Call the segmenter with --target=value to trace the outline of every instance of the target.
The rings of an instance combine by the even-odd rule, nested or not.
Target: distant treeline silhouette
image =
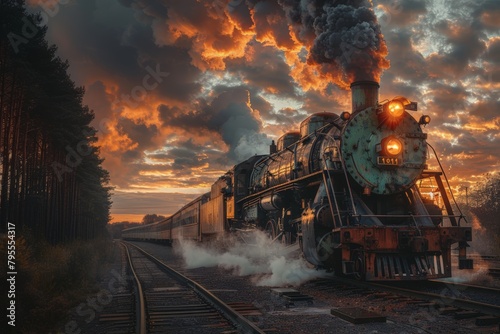
[[[5,233],[8,222],[15,224],[17,231],[26,228],[54,243],[80,239],[86,240],[103,234],[109,218],[110,200],[109,173],[101,167],[102,160],[99,156],[99,149],[95,144],[97,140],[96,131],[90,124],[94,117],[94,112],[82,104],[85,89],[76,86],[67,73],[68,63],[56,56],[57,47],[48,44],[45,38],[46,27],[38,24],[43,21],[43,16],[28,14],[22,0],[0,0],[0,27],[1,31],[0,48],[0,209],[0,232]]]

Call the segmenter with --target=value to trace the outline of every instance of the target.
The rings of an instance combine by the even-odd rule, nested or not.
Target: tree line
[[[96,129],[89,125],[94,117],[93,111],[83,104],[84,88],[76,86],[67,73],[68,62],[62,60],[56,55],[57,47],[48,43],[45,38],[47,27],[40,25],[41,16],[27,13],[23,0],[0,0],[0,111],[0,232],[5,233],[8,222],[16,225],[16,229],[28,228],[54,243],[78,239],[90,239],[105,233],[111,204],[108,172],[103,169],[97,142]]]
[[[500,177],[497,173],[497,175],[487,175],[483,181],[475,185],[473,190],[470,196],[468,209],[472,214],[476,216],[481,226],[479,233],[481,248],[488,252],[484,255],[500,255]]]

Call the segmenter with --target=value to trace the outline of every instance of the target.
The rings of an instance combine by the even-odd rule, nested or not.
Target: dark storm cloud
[[[210,163],[214,162],[214,158],[217,154],[214,155],[215,151],[208,148],[207,146],[194,144],[190,138],[189,140],[175,143],[175,147],[168,150],[164,158],[168,161],[172,162],[171,167],[178,173],[191,174],[191,169],[206,166]],[[149,157],[153,157],[150,154]]]
[[[249,104],[249,96],[247,90],[237,89],[231,89],[217,96],[212,102],[210,106],[205,112],[209,112],[212,116],[208,124],[213,129],[219,132],[222,136],[224,142],[230,145],[229,157],[235,159],[245,159],[252,155],[251,153],[245,157],[244,154],[249,153],[241,145],[251,145],[251,141],[255,141],[256,149],[263,145],[261,141],[267,137],[260,133],[261,123],[256,117]],[[263,152],[253,152],[256,153],[265,153]]]
[[[155,147],[157,145],[152,141],[158,133],[158,129],[156,125],[152,125],[138,124],[131,120],[126,118],[121,118],[118,122],[117,128],[123,133],[127,135],[133,142],[138,144],[138,146],[135,150],[142,152],[142,151],[150,149]]]
[[[198,167],[208,162],[207,160],[213,157],[211,156],[217,152],[205,145],[201,145],[195,144],[191,138],[185,141],[177,141],[172,143],[160,153],[152,153],[147,155],[148,158],[155,161],[155,162],[170,163],[176,159],[177,157],[185,159],[189,159],[193,162],[192,166]]]
[[[379,96],[379,102],[392,99],[397,96],[402,96],[406,97],[412,101],[418,102],[420,107],[424,106],[424,94],[419,85],[423,83],[428,83],[425,81],[421,81],[417,78],[410,78],[406,77],[404,81],[402,81],[402,77],[399,73],[391,72],[385,74],[380,84],[381,86]]]
[[[471,106],[470,110],[470,114],[478,118],[482,121],[496,120],[497,123],[500,127],[499,121],[500,123],[500,99],[495,100],[491,99],[489,100],[482,100],[478,102]]]
[[[469,133],[455,129],[457,131],[450,131],[449,133],[454,139],[450,141],[441,141],[432,143],[434,147],[439,153],[441,159],[445,165],[449,176],[460,176],[465,175],[470,181],[493,170],[497,167],[499,161],[498,154],[498,144],[486,133],[480,135]],[[447,130],[454,130],[449,128]]]
[[[182,114],[174,114],[172,109],[167,106],[163,105],[159,107],[160,116],[165,125],[178,127],[188,131],[192,131],[198,129],[219,133],[222,139],[229,147],[228,157],[235,162],[239,160],[245,159],[254,154],[262,154],[264,149],[267,136],[259,133],[262,125],[260,121],[251,106],[250,94],[244,87],[216,87],[219,92],[211,101],[201,100],[197,103],[198,109]],[[256,151],[252,153],[252,148]]]
[[[169,151],[169,155],[173,160],[173,164],[170,166],[175,170],[185,170],[190,171],[190,169],[203,166],[209,163],[208,159],[205,157],[201,157],[192,151],[180,148],[176,148]]]
[[[158,171],[162,172],[171,171],[174,175],[182,180],[186,180],[193,177],[194,174],[199,174],[201,170],[206,171],[208,166],[215,170],[225,170],[227,167],[227,161],[220,161],[220,150],[215,149],[215,147],[208,145],[196,144],[191,138],[187,140],[177,141],[171,143],[159,153],[147,154],[147,159],[156,162],[152,165],[143,164],[140,170]],[[202,179],[199,175],[196,180],[203,182],[212,182],[214,179],[208,178]],[[154,183],[157,177],[153,177],[149,182]]]
[[[249,30],[254,26],[254,22],[252,18],[252,15],[249,8],[244,0],[229,0],[229,1],[226,7],[228,9],[229,15],[231,18],[238,22],[238,23],[243,30]]]
[[[462,114],[469,111],[471,103],[468,99],[491,96],[488,90],[481,92],[472,89],[465,82],[474,82],[483,87],[496,81],[493,77],[494,69],[490,66],[489,71],[477,66],[484,60],[490,61],[487,48],[488,37],[481,22],[483,10],[479,10],[484,2],[473,3],[457,2],[456,8],[447,10],[446,15],[441,15],[443,8],[436,9],[431,2],[422,2],[421,8],[413,1],[393,2],[392,10],[389,2],[383,2],[385,11],[391,10],[401,16],[417,14],[426,10],[426,15],[420,16],[421,21],[411,25],[400,24],[395,21],[388,21],[384,28],[392,28],[384,33],[390,49],[391,70],[386,73],[382,79],[382,95],[391,92],[395,95],[404,95],[418,102],[421,109],[433,116],[432,124],[455,123],[461,118],[461,125],[466,126],[467,118]],[[421,54],[422,46],[429,46],[433,52],[426,55]],[[451,130],[458,134],[467,132],[462,128]],[[493,50],[495,50],[495,43],[489,43]],[[428,89],[422,90],[423,84]],[[430,30],[425,27],[430,26]]]
[[[297,126],[298,131],[298,124],[305,119],[304,114],[295,109],[287,107],[289,108],[284,108],[272,113],[269,118],[269,120],[273,121],[281,127],[283,133],[294,130],[293,126]]]
[[[123,79],[139,76],[141,72],[137,65],[137,50],[129,46],[122,45],[121,40],[122,31],[133,22],[133,12],[111,2],[105,3],[98,1],[72,1],[69,5],[60,6],[60,13],[49,21],[49,38],[60,39],[72,47],[67,48],[59,44],[59,48],[64,57],[72,58],[72,64],[70,68],[77,80],[85,81],[85,77],[95,72],[95,67],[107,74]],[[85,64],[92,65],[87,68],[91,72],[81,71],[72,71],[72,67]]]
[[[141,151],[137,150],[130,150],[123,152],[120,156],[121,162],[128,164],[129,163],[133,163],[137,161],[139,161],[143,158],[143,154]]]
[[[104,132],[106,131],[105,127],[110,118],[113,117],[113,112],[111,102],[107,93],[106,92],[106,87],[102,81],[95,81],[94,83],[90,84],[86,87],[85,96],[86,101],[92,101],[91,106],[95,113],[95,117],[94,122],[95,126],[99,131]]]
[[[264,121],[269,119],[269,115],[274,112],[274,109],[270,102],[264,98],[257,92],[254,90],[250,90],[250,96],[252,107],[254,110],[258,111],[261,117]]]
[[[437,107],[439,111],[443,112],[445,114],[452,114],[456,109],[460,109],[462,111],[465,104],[465,100],[468,95],[467,91],[465,87],[459,84],[457,84],[454,86],[437,82],[431,85],[431,90],[433,98],[433,107]]]
[[[391,31],[385,34],[385,37],[388,43],[391,47],[391,51],[388,57],[391,63],[391,70],[388,75],[396,76],[405,80],[409,80],[415,84],[421,83],[428,78],[427,68],[425,59],[421,53],[415,49],[412,39],[413,33],[405,29],[401,29],[403,30]]]
[[[64,57],[73,59],[72,66],[90,64],[89,71],[76,71],[75,76],[77,80],[93,82],[97,78],[102,78],[119,82],[119,98],[125,101],[124,95],[133,95],[135,87],[143,87],[150,94],[150,86],[158,90],[164,97],[185,103],[189,101],[192,96],[200,91],[201,85],[196,82],[201,71],[193,66],[187,49],[175,46],[164,46],[160,48],[156,43],[152,27],[136,20],[137,10],[123,7],[113,2],[97,1],[76,1],[61,9],[62,13],[54,18],[54,24],[49,30],[49,35],[63,36],[64,43],[72,43],[70,48],[59,45]],[[166,10],[161,10],[162,6],[158,2],[154,2],[141,10],[149,14],[166,15]],[[129,106],[135,106],[142,101],[142,97],[128,101]],[[151,73],[157,73],[156,77]]]
[[[349,106],[346,111],[346,108],[339,102],[338,98],[350,99],[350,95],[345,91],[339,89],[332,85],[325,91],[328,91],[324,93],[317,90],[310,90],[303,95],[302,99],[304,103],[302,108],[310,114],[324,111],[328,112],[351,111]]]
[[[151,68],[155,68],[154,64],[161,64],[162,71],[168,72],[169,76],[158,86],[158,93],[171,100],[187,103],[197,94],[201,91],[202,85],[201,83],[197,82],[201,73],[199,69],[193,66],[190,62],[189,56],[186,50],[170,47],[162,47],[160,51],[151,60]]]
[[[376,3],[383,8],[384,14],[379,19],[380,24],[384,27],[401,27],[413,25],[420,19],[421,15],[425,15],[427,12],[428,1],[424,0],[381,0]],[[393,52],[391,47],[391,52]]]
[[[448,21],[440,21],[434,27],[439,34],[446,37],[445,44],[449,47],[450,51],[431,55],[428,59],[428,66],[434,77],[447,78],[451,78],[455,79],[464,74],[468,70],[469,62],[474,62],[486,49],[484,33],[480,30],[475,29],[471,24],[466,22],[452,23]]]
[[[500,27],[500,2],[496,0],[485,0],[474,2],[475,8],[473,13],[474,21],[477,25],[479,25],[487,31],[498,34]]]
[[[497,38],[491,41],[490,46],[489,44],[488,49],[485,54],[484,59],[485,60],[495,64],[500,65],[500,36],[497,36]]]
[[[253,8],[253,19],[255,23],[255,31],[257,39],[266,39],[266,35],[271,34],[275,40],[278,47],[293,47],[294,43],[291,37],[288,24],[284,17],[284,13],[282,8],[276,1],[258,1]]]
[[[124,43],[136,49],[138,54],[138,61],[143,69],[140,76],[133,79],[128,87],[123,87],[123,90],[130,93],[134,86],[143,85],[143,81],[146,76],[159,72],[168,74],[164,74],[157,77],[151,77],[147,83],[153,86],[154,93],[159,94],[168,99],[178,101],[185,103],[189,102],[193,95],[199,93],[202,84],[196,82],[202,72],[191,64],[191,60],[187,49],[175,46],[167,45],[160,47],[155,43],[150,27],[138,29],[136,26],[131,26],[124,34],[122,39]]]
[[[290,66],[284,60],[280,53],[273,47],[267,47],[263,46],[259,43],[253,43],[247,46],[247,53],[250,53],[251,63],[246,59],[238,59],[227,61],[228,70],[241,76],[241,79],[251,87],[259,87],[265,92],[277,94],[283,96],[294,97],[297,86],[290,74]]]

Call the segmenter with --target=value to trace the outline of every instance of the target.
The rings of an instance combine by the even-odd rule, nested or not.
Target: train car
[[[172,216],[169,217],[159,222],[158,227],[158,232],[156,235],[157,239],[154,239],[154,241],[168,243],[170,244],[172,241]]]
[[[154,223],[142,226],[139,226],[123,230],[122,233],[122,238],[129,240],[146,241],[156,241],[161,239],[162,233],[160,232],[162,224],[164,224],[164,221],[160,221]]]
[[[200,210],[202,202],[206,199],[206,195],[198,197],[183,207],[172,216],[172,224],[171,235],[173,240],[180,239],[201,240],[200,227]]]
[[[172,243],[172,241],[182,238],[196,240],[200,240],[200,207],[203,202],[207,201],[208,195],[206,194],[198,197],[181,208],[181,209],[171,216],[161,221],[150,224],[135,227],[123,230],[122,233],[122,239],[129,240],[148,241]]]
[[[428,170],[429,145],[423,129],[430,121],[430,117],[424,114],[417,120],[409,113],[417,110],[417,104],[401,97],[379,103],[378,98],[379,83],[368,81],[352,83],[352,111],[339,114],[325,112],[311,115],[301,123],[300,130],[287,133],[270,145],[270,154],[252,157],[232,168],[212,185],[211,191],[188,204],[172,216],[171,231],[161,238],[170,237],[171,241],[179,237],[200,240],[230,232],[246,232],[257,229],[266,231],[272,241],[298,246],[306,260],[316,266],[333,270],[337,274],[368,280],[421,280],[451,276],[451,247],[458,243],[460,268],[472,268],[472,260],[466,258],[467,242],[471,240],[471,227],[463,226],[466,221],[456,205],[450,199],[443,181],[444,170]],[[432,192],[423,191],[422,184],[432,184]],[[141,227],[133,231],[125,231],[124,236],[140,233]]]
[[[227,229],[226,222],[227,224],[226,216],[226,203],[224,191],[226,191],[226,187],[228,187],[227,178],[224,176],[218,179],[211,187],[211,192],[206,194],[206,198],[201,205],[200,210],[200,235],[201,239],[204,239],[219,235]]]

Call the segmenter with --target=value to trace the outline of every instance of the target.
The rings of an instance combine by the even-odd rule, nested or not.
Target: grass
[[[64,320],[69,310],[85,299],[88,294],[95,293],[98,289],[97,284],[100,274],[112,260],[114,253],[112,244],[109,239],[94,240],[85,242],[77,241],[62,245],[52,245],[35,239],[28,231],[16,237],[16,274],[15,289],[16,315],[16,328],[9,326],[8,330],[16,329],[11,333],[48,333],[54,330],[55,326]],[[7,243],[4,239],[0,246],[1,270],[3,276],[7,271]],[[2,277],[0,284],[2,291],[8,292],[9,288],[6,281],[7,277]],[[5,300],[2,306],[7,305]]]

